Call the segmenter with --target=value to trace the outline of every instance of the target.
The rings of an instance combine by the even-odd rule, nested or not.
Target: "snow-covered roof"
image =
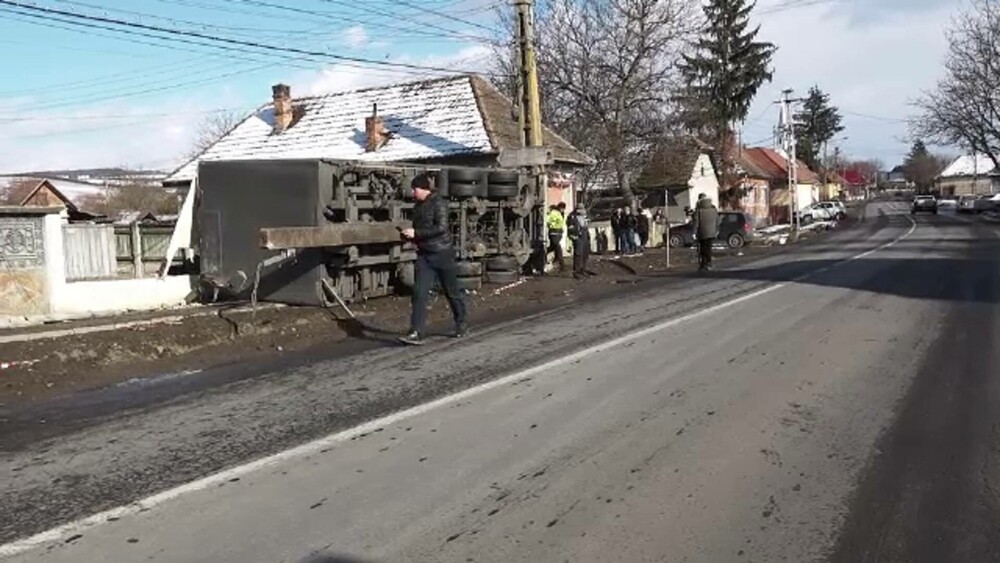
[[[945,168],[941,173],[939,177],[954,177],[980,175],[992,175],[997,173],[995,165],[988,155],[984,154],[977,154],[975,155],[964,155],[959,157]]]
[[[293,99],[295,112],[302,115],[289,128],[278,134],[273,133],[274,111],[270,102],[257,110],[207,150],[172,173],[163,182],[168,184],[189,181],[195,177],[199,160],[288,159],[318,158],[352,160],[372,162],[414,161],[470,154],[494,154],[520,136],[517,121],[511,113],[511,102],[485,80],[474,76],[458,76],[447,78],[305,98]],[[391,135],[387,143],[376,151],[366,152],[365,118],[372,115],[373,104],[377,104],[379,114]],[[553,148],[556,160],[586,164],[590,159],[546,128],[544,143]]]
[[[88,198],[100,198],[105,196],[107,191],[105,187],[101,185],[56,178],[44,178],[64,196],[75,205],[79,208],[86,207],[85,202]]]

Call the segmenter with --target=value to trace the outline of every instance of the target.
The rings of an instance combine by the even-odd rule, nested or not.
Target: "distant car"
[[[938,212],[938,205],[937,201],[933,196],[925,195],[919,195],[914,197],[911,210],[911,214],[915,214],[919,212],[929,212],[935,214]]]
[[[799,219],[801,223],[806,224],[822,221],[832,221],[836,219],[837,210],[833,208],[823,206],[817,203],[804,208],[799,213]]]
[[[938,199],[937,201],[939,209],[946,208],[952,209],[957,208],[958,204],[958,200],[952,196],[945,196]]]
[[[751,242],[755,239],[752,219],[747,213],[739,212],[721,211],[719,215],[719,232],[717,240],[725,243],[729,248],[738,249]],[[695,243],[694,222],[671,227],[669,234],[669,243],[672,248],[690,246]]]
[[[832,201],[824,201],[816,204],[812,207],[819,207],[828,211],[835,220],[843,220],[847,215],[846,208],[842,202]]]
[[[976,196],[968,195],[963,195],[958,198],[957,203],[957,212],[962,213],[975,213],[975,202],[977,198]]]

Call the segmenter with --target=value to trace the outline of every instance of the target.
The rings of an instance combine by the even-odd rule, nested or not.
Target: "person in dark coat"
[[[590,244],[589,223],[585,208],[579,204],[567,219],[568,236],[572,242],[573,248],[573,278],[580,279],[591,274],[586,269],[589,257],[590,249]]]
[[[712,269],[712,248],[718,233],[718,223],[719,217],[717,209],[708,197],[703,193],[698,196],[698,201],[693,214],[694,232],[697,239],[699,252],[699,270],[704,271]]]
[[[622,230],[623,210],[620,208],[616,208],[612,213],[610,222],[611,222],[612,235],[615,243],[616,252],[620,254],[625,252],[625,249],[623,245]]]
[[[416,203],[413,209],[413,227],[401,230],[403,238],[412,241],[417,247],[410,328],[407,334],[399,339],[405,344],[422,345],[431,288],[436,278],[445,294],[455,323],[454,337],[462,337],[467,333],[465,300],[458,285],[456,255],[449,223],[449,210],[447,201],[436,192],[436,187],[429,175],[423,174],[415,177],[411,184]]]
[[[630,206],[625,212],[622,223],[623,238],[625,242],[625,254],[635,254],[638,250],[637,248],[636,235],[638,227],[638,219]]]
[[[639,250],[640,252],[644,251],[648,243],[650,231],[650,219],[646,212],[640,210],[637,217],[638,222],[637,231],[639,237],[640,245]]]

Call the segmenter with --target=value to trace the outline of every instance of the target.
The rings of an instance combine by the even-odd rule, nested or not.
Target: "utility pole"
[[[534,29],[534,0],[515,0],[515,6],[517,10],[519,71],[519,81],[521,88],[519,99],[520,108],[519,121],[522,131],[523,147],[542,147],[542,135],[539,84],[537,70]]]
[[[797,190],[797,168],[796,141],[791,103],[802,100],[791,98],[792,89],[787,89],[782,92],[783,96],[779,102],[781,106],[781,115],[780,126],[782,137],[782,143],[786,156],[787,164],[789,199],[789,218],[793,235],[797,234],[800,226],[797,214],[798,203]]]

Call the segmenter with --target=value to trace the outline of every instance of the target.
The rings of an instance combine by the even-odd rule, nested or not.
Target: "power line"
[[[366,12],[389,17],[391,19],[395,19],[400,16],[361,4],[356,4],[346,0],[318,0],[329,4],[344,6],[351,8],[358,8]],[[448,28],[443,27],[433,23],[421,22],[421,25],[443,32],[455,35],[463,36],[475,41],[479,41],[487,43],[492,43],[491,39],[473,35],[469,36]],[[238,0],[248,2],[255,2],[259,0]]]
[[[407,63],[384,61],[291,47],[281,47],[265,43],[237,39],[193,31],[168,28],[146,24],[136,23],[108,17],[81,14],[64,10],[26,5],[10,0],[0,0],[0,5],[45,14],[49,16],[59,16],[91,22],[95,22],[160,33],[248,48],[264,50],[271,52],[281,52],[292,53],[308,57],[326,58],[348,63],[415,70],[426,70],[442,72],[457,72],[461,69],[452,69]],[[193,42],[198,45],[209,46],[203,43]]]
[[[405,6],[447,19],[460,23],[480,28],[491,32],[495,31],[494,29],[478,23],[470,21],[429,8],[414,5],[404,0],[396,0],[396,3]]]

